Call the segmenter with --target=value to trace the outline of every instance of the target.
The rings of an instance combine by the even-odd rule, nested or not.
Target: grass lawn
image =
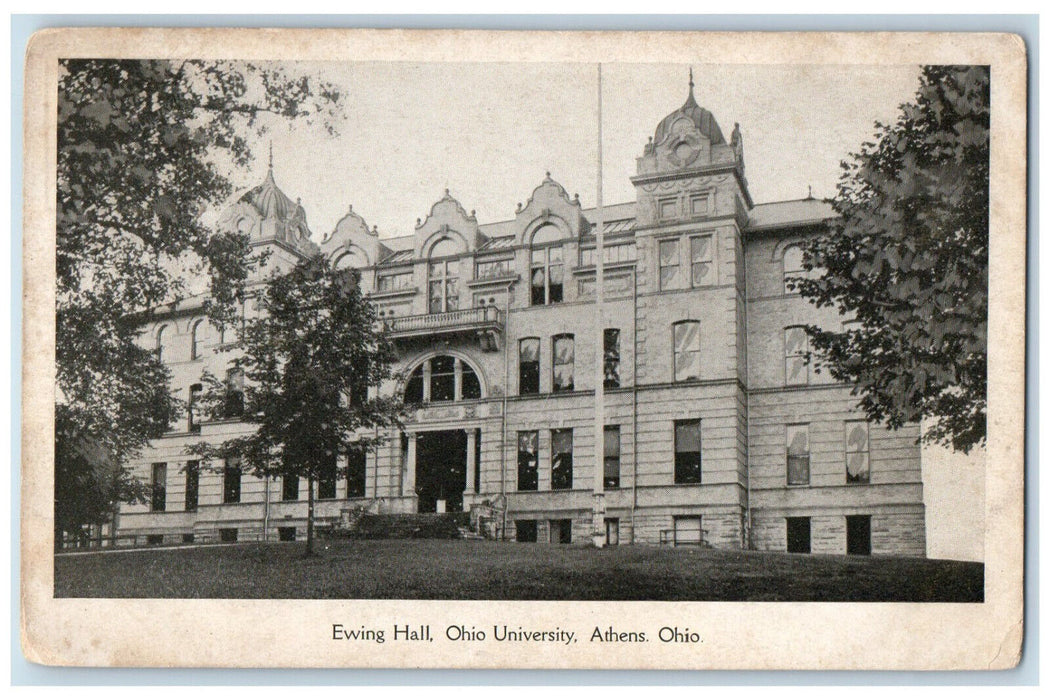
[[[218,547],[99,553],[55,557],[55,597],[156,598],[567,600],[828,601],[938,601],[979,602],[983,600],[983,563],[877,557],[855,557],[632,546],[603,549],[504,542],[448,540],[346,540],[320,543],[321,556],[305,559],[303,543],[248,544]]]

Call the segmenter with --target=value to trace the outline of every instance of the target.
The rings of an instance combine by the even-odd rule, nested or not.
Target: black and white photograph
[[[1015,664],[1021,638],[1004,617],[1019,608],[1023,477],[1024,142],[991,139],[1000,124],[1024,124],[1024,48],[1003,35],[930,36],[932,61],[912,42],[890,36],[880,54],[859,34],[820,48],[798,34],[775,39],[721,35],[655,39],[597,34],[521,37],[459,32],[372,36],[350,34],[332,57],[280,32],[234,34],[225,53],[203,36],[199,56],[140,50],[151,37],[132,36],[132,50],[90,51],[118,34],[69,32],[40,40],[49,59],[36,64],[53,122],[38,152],[41,190],[27,181],[26,275],[55,275],[27,288],[28,337],[42,338],[26,386],[23,565],[42,606],[22,617],[25,653],[70,664],[202,664],[211,645],[124,658],[85,639],[45,641],[40,629],[60,610],[97,609],[96,632],[119,614],[210,626],[209,618],[281,609],[318,602],[284,650],[248,663],[289,665],[298,644],[318,646],[332,665],[566,666],[679,667],[808,665],[789,650],[745,649],[763,618],[819,641],[837,615],[882,640],[904,614],[996,627],[997,640],[956,640],[964,652],[904,653],[921,645],[922,625],[905,626],[901,645],[849,659],[847,648],[807,662],[835,667],[948,667],[997,663],[980,650],[1007,642],[999,666]]]

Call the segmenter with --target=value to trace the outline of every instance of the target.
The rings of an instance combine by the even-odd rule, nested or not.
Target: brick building
[[[809,199],[755,205],[749,196],[739,127],[726,139],[714,116],[695,102],[691,84],[687,101],[661,121],[636,163],[636,201],[603,207],[604,324],[595,323],[596,215],[548,175],[507,220],[482,224],[446,191],[408,236],[382,239],[352,208],[318,245],[311,241],[304,210],[277,187],[271,167],[263,182],[230,205],[219,224],[250,234],[254,244],[272,250],[271,265],[287,265],[320,249],[338,266],[356,267],[399,352],[402,383],[382,390],[401,392],[412,407],[405,426],[365,459],[341,460],[318,486],[318,518],[332,521],[355,505],[392,513],[469,510],[476,505],[493,506],[495,525],[508,540],[590,542],[596,444],[602,448],[607,543],[706,543],[712,546],[829,553],[926,554],[918,426],[893,431],[865,422],[849,389],[807,366],[804,323],[842,324],[832,312],[816,309],[785,289],[785,277],[801,274],[799,242],[820,230],[834,213],[825,202]],[[247,428],[236,419],[236,391],[229,419],[204,420],[191,408],[205,366],[221,377],[230,358],[213,350],[221,340],[193,299],[163,314],[143,335],[171,366],[176,391],[192,404],[184,422],[143,454],[140,474],[155,484],[153,504],[121,508],[117,532],[149,543],[303,537],[306,512],[304,485],[242,475],[235,461],[207,469],[187,460],[185,446],[202,438],[217,440]],[[600,380],[604,394],[604,432],[597,440],[594,397]]]

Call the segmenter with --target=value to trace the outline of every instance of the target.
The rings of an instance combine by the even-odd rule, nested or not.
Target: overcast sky
[[[256,185],[265,176],[267,141],[273,139],[275,181],[289,197],[300,197],[316,242],[331,231],[350,205],[385,237],[411,235],[417,218],[424,218],[446,188],[483,223],[513,218],[516,204],[525,201],[547,172],[588,207],[595,205],[597,173],[598,70],[594,64],[325,63],[297,65],[299,69],[337,84],[346,98],[346,120],[337,124],[338,136],[329,138],[319,128],[278,126],[256,145],[257,167],[233,177],[241,190]],[[913,67],[697,64],[693,64],[697,103],[713,112],[727,140],[736,121],[741,127],[749,188],[755,203],[803,198],[811,185],[815,197],[833,197],[842,159],[874,135],[874,123],[894,121],[898,105],[914,97],[920,69]],[[603,123],[604,203],[612,204],[636,199],[629,177],[635,173],[635,161],[660,120],[686,101],[689,65],[647,64],[603,64]],[[929,556],[983,559],[984,456],[961,458],[939,449],[923,449]]]
[[[320,236],[331,230],[350,204],[385,236],[411,234],[417,217],[424,217],[447,186],[468,211],[475,208],[481,223],[513,218],[516,202],[524,202],[548,170],[570,193],[579,193],[585,206],[594,206],[596,194],[597,70],[594,64],[329,63],[308,65],[307,70],[342,87],[348,112],[336,138],[328,138],[315,128],[278,126],[272,131],[276,181],[289,196],[302,198],[312,230]],[[892,121],[898,105],[915,94],[918,67],[706,65],[694,64],[697,101],[715,115],[727,139],[736,121],[741,125],[751,194],[756,202],[802,198],[811,184],[815,196],[833,196],[842,158],[872,136],[875,120]],[[629,177],[635,173],[635,161],[660,120],[685,102],[689,65],[605,64],[603,68],[605,204],[635,200]],[[256,171],[237,174],[244,188],[257,184],[265,173],[266,142],[262,142]]]

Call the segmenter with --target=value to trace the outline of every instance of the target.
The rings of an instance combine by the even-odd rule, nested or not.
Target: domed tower
[[[638,225],[648,225],[729,216],[741,217],[741,226],[752,204],[744,175],[743,149],[739,126],[735,124],[728,143],[713,113],[697,104],[695,99],[693,77],[690,69],[688,96],[683,105],[662,119],[637,162],[637,175],[631,179],[637,189]]]
[[[267,173],[262,183],[246,192],[224,212],[218,223],[219,230],[248,235],[252,246],[268,246],[271,253],[266,270],[286,269],[302,258],[317,254],[321,249],[311,241],[311,232],[307,224],[305,211],[298,200],[293,202],[276,184],[273,171],[272,145]]]
[[[665,415],[675,416],[675,439],[702,446],[702,459],[695,473],[676,472],[668,478],[675,484],[676,517],[702,517],[706,537],[729,546],[743,546],[748,461],[737,436],[747,434],[746,376],[746,326],[742,227],[751,204],[744,175],[742,140],[737,126],[727,140],[714,115],[696,102],[691,71],[686,102],[661,120],[638,162],[637,174],[631,179],[637,190],[635,238],[637,251],[636,368],[637,384],[670,387],[660,396],[661,416],[638,415],[639,435],[667,430]],[[640,473],[663,470],[669,457],[664,444],[656,444],[651,455],[640,455]]]

